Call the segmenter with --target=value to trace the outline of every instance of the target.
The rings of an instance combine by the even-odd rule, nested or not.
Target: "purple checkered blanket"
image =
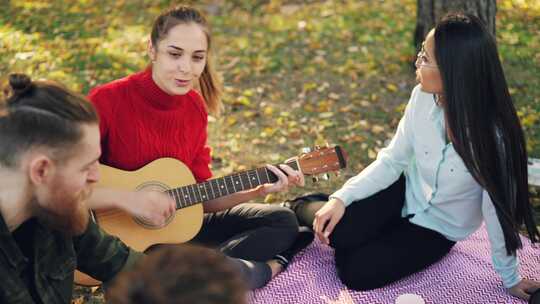
[[[509,295],[504,288],[498,275],[492,267],[489,245],[486,231],[483,227],[464,241],[458,242],[449,254],[439,262],[431,266],[425,270],[380,289],[366,292],[359,292],[348,289],[340,282],[336,274],[333,258],[333,250],[329,247],[323,245],[317,240],[297,256],[293,261],[286,272],[279,275],[265,287],[250,293],[248,303],[255,304],[303,303],[308,304],[322,303],[343,304],[362,303],[393,304],[398,296],[408,293],[418,294],[425,300],[426,304],[459,303],[526,303]],[[518,252],[522,277],[540,280],[540,248],[531,246],[530,240],[523,238],[524,248]]]

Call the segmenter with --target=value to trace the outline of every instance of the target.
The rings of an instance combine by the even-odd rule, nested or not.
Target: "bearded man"
[[[71,303],[74,270],[78,269],[106,283],[123,269],[129,268],[143,255],[132,250],[120,241],[102,232],[90,219],[86,201],[99,178],[98,161],[101,153],[97,115],[90,103],[82,97],[67,90],[56,84],[43,81],[31,81],[26,75],[12,74],[9,81],[13,92],[0,114],[0,276],[2,280],[0,287],[0,303]]]

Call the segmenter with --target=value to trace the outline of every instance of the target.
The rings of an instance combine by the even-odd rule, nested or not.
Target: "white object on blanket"
[[[540,186],[540,159],[530,158],[529,157],[528,164],[528,181],[529,185]]]
[[[422,297],[416,294],[402,294],[396,299],[395,304],[425,304],[425,302]]]

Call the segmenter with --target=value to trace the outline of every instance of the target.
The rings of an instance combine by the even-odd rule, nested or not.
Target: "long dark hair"
[[[435,55],[442,78],[444,99],[443,105],[452,143],[454,147],[475,179],[488,193],[494,205],[504,236],[507,253],[513,255],[522,244],[518,231],[524,223],[532,242],[537,242],[540,236],[535,224],[529,199],[527,169],[527,153],[524,135],[511,98],[500,61],[494,37],[486,29],[479,18],[468,14],[454,13],[443,18],[435,28]]]

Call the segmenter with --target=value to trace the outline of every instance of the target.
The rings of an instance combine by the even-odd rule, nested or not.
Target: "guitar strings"
[[[256,172],[259,169],[264,169],[268,171],[273,174],[273,172],[269,171],[267,167],[262,167],[256,169],[246,170],[235,173],[222,177],[216,178],[216,179],[228,177],[233,178],[238,177],[242,174],[244,174],[248,173],[252,171]],[[192,184],[190,185],[186,185],[164,191],[174,198],[174,197],[172,193],[174,190],[188,187],[192,187],[194,185],[198,185],[196,184]],[[285,164],[290,166],[296,164],[296,160],[293,160],[286,163]],[[207,188],[205,183],[209,183],[212,181],[210,180],[203,182],[199,184],[205,184],[205,188]],[[208,184],[210,189],[213,189],[211,188],[211,184]]]
[[[106,210],[94,211],[97,218],[102,219],[109,219],[121,217],[125,216],[125,214],[122,210],[116,209],[109,209],[111,210]],[[269,171],[267,167],[256,168],[256,169],[246,170],[228,175],[220,178],[230,177],[232,178],[239,177],[244,174],[254,171],[257,175],[257,169],[263,169]],[[172,189],[169,189],[164,192],[171,197],[177,202],[177,199],[173,192],[174,191],[178,191],[178,189],[195,185],[196,184],[188,185]],[[288,165],[293,165],[297,162],[294,160],[284,164]],[[205,184],[211,182],[207,181],[200,184]],[[207,184],[210,186],[211,188],[211,184]],[[205,187],[206,189],[206,184]],[[187,207],[189,206],[184,206]]]

